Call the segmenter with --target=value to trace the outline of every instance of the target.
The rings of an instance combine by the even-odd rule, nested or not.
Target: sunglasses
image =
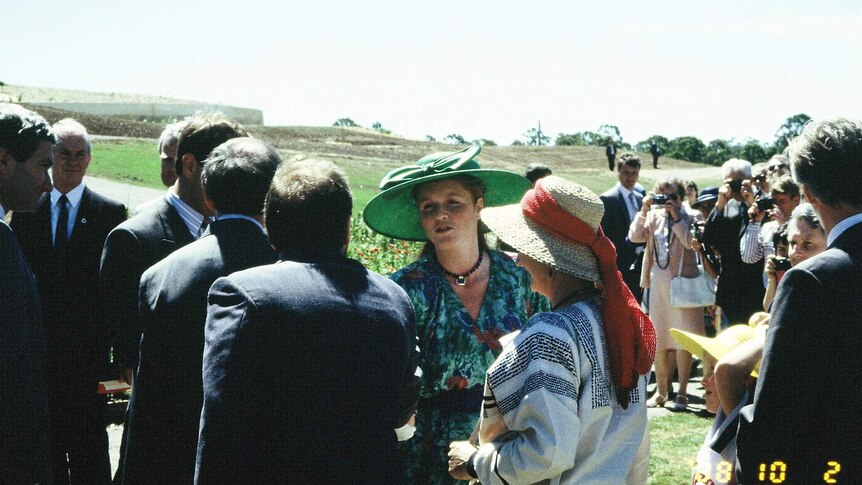
[[[784,169],[788,167],[788,165],[784,163],[779,163],[781,164],[776,164],[770,165],[767,167],[768,171],[772,172],[780,169]]]

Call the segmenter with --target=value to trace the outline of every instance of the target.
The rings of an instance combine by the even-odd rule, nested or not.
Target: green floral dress
[[[441,271],[433,256],[424,256],[393,274],[391,278],[407,292],[414,306],[421,355],[419,364],[424,372],[420,406],[417,417],[415,437],[402,444],[402,456],[406,477],[404,483],[429,484],[458,483],[448,475],[448,451],[450,442],[469,438],[477,421],[486,371],[501,352],[500,337],[520,328],[532,314],[550,310],[547,298],[531,291],[529,274],[518,266],[503,252],[490,251],[490,279],[477,320],[473,320]],[[463,395],[476,403],[467,410],[453,410],[431,404],[445,391],[463,390]]]

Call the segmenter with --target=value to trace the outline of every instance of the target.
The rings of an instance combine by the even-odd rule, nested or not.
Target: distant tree
[[[447,143],[459,145],[464,145],[468,144],[466,140],[461,135],[457,134],[449,134],[444,139]]]
[[[788,145],[790,141],[801,133],[806,123],[811,120],[811,117],[804,113],[800,113],[787,118],[785,121],[778,129],[775,134],[775,139],[773,145],[776,153],[781,153]]]
[[[595,145],[600,146],[606,146],[612,143],[616,146],[619,147],[626,145],[623,140],[618,127],[614,125],[604,124],[599,127],[599,128],[596,134],[597,138],[594,142]]]
[[[560,133],[555,140],[555,144],[559,146],[586,146],[591,145],[593,140],[596,138],[596,134],[591,132],[579,132],[571,134]]]
[[[664,153],[667,157],[674,158],[696,162],[702,162],[706,147],[700,139],[690,136],[682,136],[669,141]]]
[[[489,139],[480,138],[471,141],[472,146],[473,145],[484,146],[497,146],[497,145],[494,141]]]
[[[738,157],[739,147],[731,140],[714,139],[706,147],[702,161],[709,164],[719,166],[729,159]]]
[[[391,130],[385,129],[379,121],[375,121],[372,125],[372,129],[386,135],[391,134]]]
[[[532,146],[541,146],[546,145],[550,143],[550,138],[543,133],[540,128],[530,128],[524,135],[525,139],[527,140],[526,144]]]
[[[641,141],[634,145],[633,149],[637,151],[649,153],[650,149],[651,143],[655,142],[664,151],[669,145],[669,141],[667,138],[660,135],[653,135],[645,140]]]
[[[437,142],[437,139],[431,135],[426,135],[426,142]]]
[[[353,127],[358,126],[352,119],[348,118],[339,118],[334,124],[333,122],[333,126],[348,127]]]
[[[522,146],[525,144],[521,141],[519,140],[515,140],[509,145],[512,146]]]
[[[741,158],[749,161],[753,164],[767,161],[769,157],[766,147],[764,147],[762,143],[756,140],[749,140],[739,148],[739,158]]]

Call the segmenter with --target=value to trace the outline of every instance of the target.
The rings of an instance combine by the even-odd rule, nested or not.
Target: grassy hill
[[[274,144],[286,159],[300,158],[319,158],[331,160],[343,167],[350,177],[359,211],[377,191],[377,184],[387,171],[418,159],[429,153],[456,150],[459,146],[406,139],[362,128],[279,126],[248,126],[254,136]],[[51,122],[67,117],[77,118],[92,134],[105,136],[94,141],[94,159],[90,169],[92,175],[160,189],[155,141],[165,122],[140,121],[124,116],[103,116],[72,112],[27,104],[27,100],[102,101],[183,102],[179,100],[149,96],[99,93],[5,85],[0,88],[0,101],[5,96],[16,102],[21,95],[21,104],[36,110]],[[484,147],[479,159],[484,167],[503,169],[521,173],[529,163],[540,162],[549,166],[556,174],[576,181],[599,193],[616,183],[616,175],[608,170],[603,147],[530,147],[526,146],[500,147]],[[646,153],[638,153],[645,162],[640,183],[649,188],[656,179],[672,174],[694,179],[701,186],[717,183],[714,171],[701,173],[705,165],[662,157],[660,161],[661,171],[655,172],[648,168],[651,157]]]

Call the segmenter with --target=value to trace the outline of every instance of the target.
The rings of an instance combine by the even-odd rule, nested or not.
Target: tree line
[[[774,155],[783,152],[790,140],[800,133],[805,125],[811,118],[806,114],[800,113],[787,118],[777,130],[774,139],[770,142],[763,142],[753,139],[740,141],[733,139],[716,139],[706,143],[694,136],[685,136],[669,139],[660,135],[654,135],[633,145],[622,139],[619,128],[613,125],[601,125],[596,132],[587,131],[570,134],[560,133],[554,143],[559,146],[606,146],[612,143],[619,149],[649,152],[651,143],[655,142],[660,148],[663,155],[672,158],[716,165],[720,165],[730,158],[741,158],[754,163],[764,162]],[[524,135],[530,142],[531,130]]]
[[[656,143],[664,156],[677,159],[714,165],[720,165],[730,158],[741,158],[754,163],[765,162],[775,154],[783,152],[790,140],[799,134],[811,117],[803,112],[789,117],[778,128],[772,142],[763,142],[753,139],[740,140],[732,139],[715,139],[706,143],[695,136],[683,136],[671,139],[658,135],[654,135],[632,145],[624,140],[618,127],[610,124],[603,124],[595,131],[585,131],[573,133],[559,133],[553,143],[558,146],[596,146],[603,147],[613,143],[619,150],[632,150],[649,153],[652,142]],[[526,130],[523,140],[514,140],[511,145],[543,146],[550,145],[551,139],[542,132],[540,127]],[[455,132],[444,137],[441,141],[455,145],[466,145],[497,146],[493,140],[482,138],[468,140]],[[358,126],[349,118],[341,118],[332,125],[336,126]],[[384,128],[379,122],[375,122],[372,129],[388,135],[391,131]],[[435,137],[428,135],[425,141],[438,142]]]

